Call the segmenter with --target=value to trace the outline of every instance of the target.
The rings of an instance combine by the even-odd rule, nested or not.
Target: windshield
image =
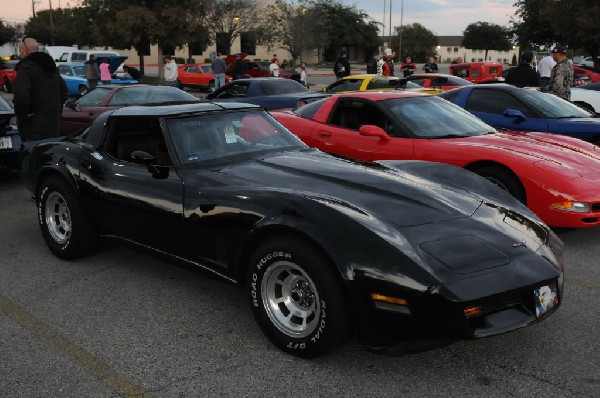
[[[111,98],[109,102],[109,106],[123,106],[149,104],[157,104],[171,102],[199,102],[198,98],[175,87],[163,86],[131,86],[118,89]]]
[[[495,129],[461,108],[441,98],[430,96],[419,97],[399,98],[382,101],[383,107],[388,110],[395,122],[401,126],[403,131],[407,131],[420,138],[445,138],[484,135],[497,131]]]
[[[545,118],[585,118],[592,117],[592,115],[575,105],[552,94],[541,92],[535,89],[528,89],[520,91],[520,92],[523,99],[528,105],[535,109]]]
[[[206,161],[217,161],[234,156],[250,157],[258,152],[263,153],[278,152],[284,149],[302,149],[307,148],[300,140],[286,129],[267,113],[263,111],[231,111],[169,119],[166,120],[167,128],[176,151],[176,155],[180,163],[188,164]]]

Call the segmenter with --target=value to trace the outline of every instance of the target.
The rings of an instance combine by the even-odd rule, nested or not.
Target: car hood
[[[280,191],[327,203],[334,203],[351,213],[362,214],[362,217],[371,217],[393,221],[397,227],[405,227],[471,216],[482,203],[482,198],[456,186],[425,178],[421,175],[407,171],[390,170],[378,165],[364,165],[331,157],[315,150],[307,150],[275,155],[233,165],[223,166],[218,172],[227,175],[228,184],[239,187],[241,193],[245,188]],[[457,173],[469,173],[459,168],[455,168]]]
[[[492,134],[449,140],[448,144],[460,146],[468,145],[483,149],[487,148],[512,154],[519,157],[530,158],[532,162],[543,161],[549,161],[560,167],[565,174],[575,175],[600,174],[600,153],[599,148],[590,143],[574,138],[546,133],[504,131]]]

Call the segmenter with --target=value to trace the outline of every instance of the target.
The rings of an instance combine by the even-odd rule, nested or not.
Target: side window
[[[388,89],[397,86],[393,86],[392,83],[395,80],[385,79],[379,79],[375,78],[377,79],[373,79],[368,83],[367,88],[367,90],[386,89]],[[397,81],[394,82],[397,84]]]
[[[172,159],[168,151],[163,133],[158,119],[148,118],[124,118],[120,119],[113,119],[109,126],[110,130],[102,149],[109,155],[115,159],[126,162],[134,162],[130,155],[135,151],[143,151],[152,155],[155,159],[154,164],[170,166],[173,165]]]
[[[76,101],[80,106],[84,107],[99,106],[108,94],[110,90],[98,87],[97,88],[89,92],[80,98]]]
[[[85,62],[86,60],[86,53],[78,52],[73,52],[72,55],[72,61],[81,61]]]
[[[189,73],[197,73],[198,71],[198,67],[196,66],[190,66],[186,68],[186,72]]]
[[[337,82],[332,85],[332,87],[328,91],[332,93],[343,91],[355,91],[359,90],[359,89],[362,84],[363,80],[359,79],[344,79]]]
[[[357,130],[363,125],[375,125],[380,127],[385,130],[390,134],[395,135],[391,124],[383,113],[376,107],[370,103],[359,101],[348,100],[346,101],[339,101],[333,113],[330,117],[329,124],[353,130]]]
[[[71,76],[73,75],[72,71],[70,67],[65,65],[59,65],[59,73],[65,75]]]
[[[500,115],[507,109],[515,109],[521,111],[526,116],[530,116],[531,113],[524,103],[519,100],[509,93],[497,90],[488,90],[482,89],[480,90],[472,90],[471,94],[468,99],[465,108],[470,111],[481,112]]]

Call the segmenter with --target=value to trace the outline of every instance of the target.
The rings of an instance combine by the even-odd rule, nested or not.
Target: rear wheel
[[[486,166],[481,168],[474,170],[475,173],[487,179],[509,193],[523,204],[526,204],[526,195],[525,190],[517,176],[515,175],[509,170],[496,166]]]
[[[248,293],[255,318],[266,336],[280,349],[296,356],[308,358],[320,356],[331,350],[343,342],[348,334],[348,316],[345,297],[341,279],[333,270],[324,258],[310,245],[298,239],[280,237],[269,241],[260,246],[252,257],[248,273]]]
[[[7,77],[4,77],[3,82],[3,88],[6,93],[11,93],[12,89],[12,86],[10,82]]]
[[[182,90],[186,87],[181,83],[182,82],[178,79],[177,78],[177,83],[176,83],[178,88]]]
[[[87,93],[88,91],[88,87],[84,85],[80,85],[78,89],[79,95],[81,96]]]
[[[38,217],[43,236],[49,249],[57,256],[64,259],[73,259],[89,253],[97,247],[98,235],[89,222],[74,191],[65,181],[58,177],[52,176],[46,179],[40,187],[37,204],[38,210]]]

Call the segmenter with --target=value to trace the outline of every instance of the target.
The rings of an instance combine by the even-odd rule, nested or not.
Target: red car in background
[[[4,61],[0,61],[0,81],[2,82],[2,86],[5,92],[9,93],[12,92],[12,87],[16,76],[16,72],[14,68],[19,61],[17,60],[8,60]]]
[[[580,77],[579,81],[582,82],[576,85],[582,85],[588,83],[592,83],[600,81],[600,75],[597,71],[592,68],[585,66],[573,65],[574,73],[574,81],[577,81]],[[584,78],[587,76],[589,80]]]
[[[195,88],[207,89],[212,92],[214,90],[215,80],[213,71],[210,63],[197,63],[193,64],[186,64],[179,67],[178,72],[178,86],[181,90],[186,87]],[[225,83],[229,82],[233,79],[229,76],[225,76]]]
[[[415,73],[404,78],[425,88],[434,89],[439,89],[444,91],[468,85],[472,85],[473,83],[465,79],[453,75],[438,73]]]
[[[225,60],[227,67],[227,75],[233,76],[235,71],[236,63],[242,61],[244,66],[243,71],[244,77],[271,77],[270,66],[270,61],[250,61],[245,59],[248,54],[238,53],[238,54],[228,55]],[[300,74],[295,71],[291,71],[279,68],[279,77],[286,78],[298,81],[300,80]]]
[[[450,75],[457,76],[475,83],[486,83],[502,81],[502,71],[503,67],[501,63],[495,62],[473,62],[469,63],[463,63],[450,65]]]
[[[550,226],[572,228],[586,228],[600,225],[600,186],[598,182],[600,166],[600,152],[593,144],[575,138],[546,133],[499,131],[440,97],[420,93],[376,92],[359,92],[336,95],[305,105],[292,111],[271,111],[270,114],[308,145],[334,155],[369,162],[381,160],[422,160],[446,163],[464,168],[486,178],[508,192],[531,209],[539,217]]]

